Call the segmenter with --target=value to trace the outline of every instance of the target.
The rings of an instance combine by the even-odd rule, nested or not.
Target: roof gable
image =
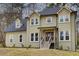
[[[58,14],[60,12],[64,9],[69,10],[67,11],[72,12],[72,10],[67,7],[64,6],[61,8],[60,9],[57,13]]]
[[[10,25],[3,30],[6,32],[15,32],[26,31],[26,20],[25,19],[23,20],[22,18],[21,22],[22,24],[20,28],[17,28],[15,27],[16,23],[15,25],[16,21],[14,21],[10,24],[8,24]]]
[[[33,13],[29,16],[29,18],[33,15],[35,14],[39,16],[41,15],[39,13],[34,11],[35,12],[31,12]]]

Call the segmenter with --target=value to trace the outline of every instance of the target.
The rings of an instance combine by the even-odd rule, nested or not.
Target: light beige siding
[[[15,47],[22,47],[22,44],[25,46],[27,35],[25,31],[23,32],[10,32],[6,33],[6,41],[5,42],[7,47],[13,47],[11,46],[15,45]],[[21,42],[18,40],[20,39],[19,36],[22,35],[23,40],[22,38],[23,41]],[[12,34],[13,38],[13,39],[11,43],[9,38]]]
[[[59,33],[61,31],[69,31],[70,33],[70,40],[68,41],[65,40],[61,41],[59,39],[59,49],[62,45],[63,49],[66,49],[67,51],[67,49],[75,51],[75,29],[74,24],[75,26],[74,22],[75,18],[74,17],[76,16],[72,15],[71,14],[68,10],[64,9],[61,11],[60,12],[58,15],[58,29]],[[64,15],[68,15],[70,20],[70,22],[67,22],[59,23],[59,17]]]
[[[36,14],[31,15],[30,19],[28,19],[27,24],[27,35],[28,33],[27,38],[27,39],[26,43],[27,41],[26,45],[27,47],[31,45],[31,47],[39,47],[39,41],[37,42],[31,42],[31,33],[38,33],[39,36],[39,30],[38,28],[40,25],[40,16],[39,15],[35,13]],[[34,19],[35,18],[39,19],[39,24],[37,25],[31,25],[31,20]],[[40,38],[40,37],[37,39],[39,40]]]
[[[49,27],[53,26],[51,27],[56,26],[56,15],[51,15],[53,16],[43,16],[42,15],[41,20],[40,24],[41,22],[41,27]],[[52,17],[52,22],[51,23],[47,23],[46,19],[47,21],[47,17]]]

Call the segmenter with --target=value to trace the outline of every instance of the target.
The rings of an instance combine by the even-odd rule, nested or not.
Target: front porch
[[[58,48],[58,38],[57,40],[58,36],[58,29],[55,27],[40,27],[37,29],[40,29],[40,48],[50,49],[54,49]]]

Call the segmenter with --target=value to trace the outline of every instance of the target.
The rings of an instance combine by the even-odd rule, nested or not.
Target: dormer
[[[15,26],[16,28],[20,28],[22,24],[21,23],[20,19],[18,17],[15,22]]]

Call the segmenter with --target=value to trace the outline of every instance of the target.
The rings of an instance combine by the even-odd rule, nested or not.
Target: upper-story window
[[[34,24],[38,24],[38,19],[36,19],[36,23]]]
[[[31,22],[32,26],[34,23],[34,19],[32,19]]]
[[[69,22],[69,17],[66,15],[61,16],[59,18],[59,22],[61,23],[65,22]]]
[[[51,23],[52,21],[52,17],[47,17],[46,20],[47,23]]]
[[[69,20],[68,16],[65,16],[65,21],[69,21]]]
[[[34,18],[32,19],[31,20],[31,25],[38,25],[39,23],[39,19],[35,18]]]
[[[60,16],[60,22],[64,22],[63,16]]]

